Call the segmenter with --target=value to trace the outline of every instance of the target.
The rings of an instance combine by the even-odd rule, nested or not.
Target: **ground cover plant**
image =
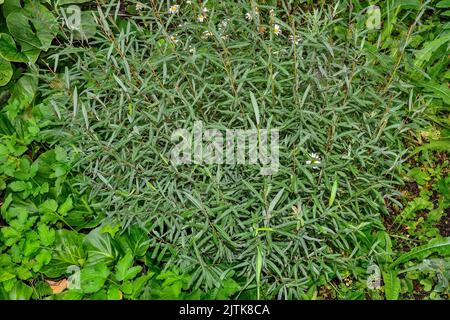
[[[337,2],[291,1],[67,1],[5,0],[0,3],[3,15],[0,25],[0,193],[0,299],[449,299],[449,197],[449,90],[448,83],[450,2],[446,1],[343,1]],[[279,129],[279,165],[271,175],[261,174],[261,164],[204,163],[174,164],[170,154],[177,142],[172,135],[179,129],[191,130],[201,120],[205,130],[255,130],[258,140],[265,129]]]

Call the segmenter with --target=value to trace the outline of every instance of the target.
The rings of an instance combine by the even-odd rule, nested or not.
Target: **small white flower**
[[[295,45],[299,45],[300,44],[300,40],[299,37],[292,35],[290,35],[289,38],[290,42]]]
[[[251,13],[247,12],[245,15],[245,17],[248,21],[252,21],[253,19],[253,17]]]
[[[186,0],[186,4],[191,5],[192,3],[192,1],[188,0]]]
[[[189,45],[189,52],[193,54],[194,52],[195,54],[195,48],[192,47],[192,45]]]
[[[282,31],[281,32],[281,28],[278,24],[274,24],[273,29],[273,33],[278,36],[279,35],[280,35]]]
[[[319,155],[318,154],[313,152],[309,155],[310,159],[311,160],[307,160],[306,163],[308,165],[312,165],[314,169],[319,169],[318,167],[321,163],[321,159]]]
[[[176,46],[180,41],[177,37],[176,35],[171,35],[170,38],[170,39]]]
[[[225,19],[221,21],[219,25],[219,29],[220,28],[224,29],[227,28],[228,24],[228,22],[231,20],[229,19]]]
[[[209,31],[204,31],[202,34],[202,38],[205,39],[210,38],[208,37],[213,36],[213,33]]]
[[[204,14],[206,14],[209,10],[205,7],[203,7],[202,12]]]
[[[203,23],[207,18],[206,14],[199,14],[197,17],[197,21]]]
[[[272,9],[270,9],[269,14],[271,17],[275,17],[275,11]]]
[[[135,7],[137,11],[142,11],[144,8],[144,4],[140,2],[137,2],[136,5],[136,7]]]
[[[172,5],[169,9],[170,14],[175,14],[179,12],[179,5]]]

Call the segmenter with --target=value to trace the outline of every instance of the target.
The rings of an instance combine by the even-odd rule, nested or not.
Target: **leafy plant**
[[[18,63],[36,62],[41,51],[46,51],[50,48],[51,43],[57,32],[57,23],[54,16],[43,3],[48,1],[30,0],[21,1],[17,0],[5,0],[0,5],[3,13],[0,17],[6,25],[7,30],[0,30],[0,87],[7,85],[14,73],[11,62]]]

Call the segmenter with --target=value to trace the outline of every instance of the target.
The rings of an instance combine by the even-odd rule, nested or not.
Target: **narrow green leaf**
[[[338,185],[338,181],[337,177],[336,177],[333,184],[329,200],[329,207],[331,207],[334,202],[336,196]]]
[[[255,117],[257,125],[261,124],[260,123],[260,113],[258,104],[254,95],[251,91],[250,94],[250,95],[253,108],[255,115]]]

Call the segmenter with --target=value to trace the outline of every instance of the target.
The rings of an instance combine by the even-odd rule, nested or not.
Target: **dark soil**
[[[436,226],[439,230],[441,235],[444,237],[449,237],[450,235],[450,208],[448,208],[444,210],[445,214],[441,219],[440,221]]]

